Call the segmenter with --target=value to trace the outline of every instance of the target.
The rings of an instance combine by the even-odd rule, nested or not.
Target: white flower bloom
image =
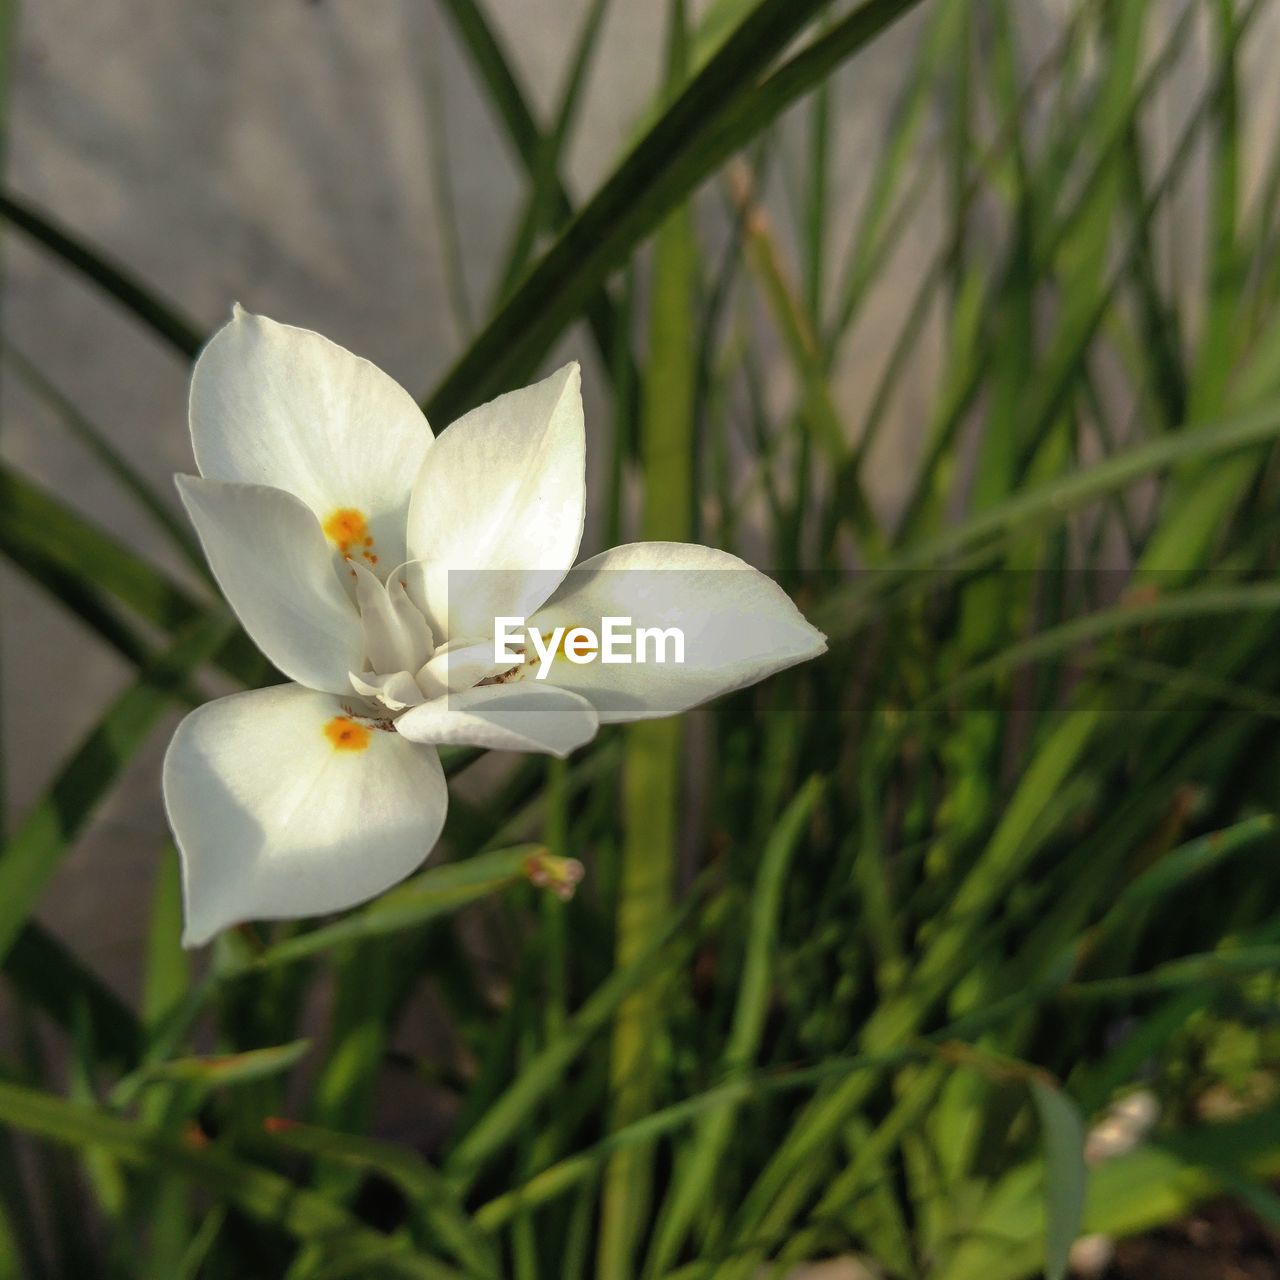
[[[577,365],[481,406],[435,439],[415,401],[384,372],[314,333],[274,323],[238,309],[200,355],[193,374],[189,416],[199,477],[179,476],[178,487],[220,586],[251,638],[293,683],[225,697],[191,712],[177,729],[163,766],[166,807],[182,858],[187,945],[200,945],[226,926],[253,918],[290,918],[338,910],[372,897],[414,870],[430,852],[443,827],[448,795],[435,745],[455,744],[566,755],[595,736],[599,723],[672,714],[823,652],[824,640],[772,581],[722,551],[684,544],[634,544],[597,556],[566,578],[578,552],[585,507],[585,436]],[[704,644],[681,666],[599,666],[556,660],[546,682],[493,661],[495,617],[522,616],[542,634],[622,612],[640,624],[683,625]]]

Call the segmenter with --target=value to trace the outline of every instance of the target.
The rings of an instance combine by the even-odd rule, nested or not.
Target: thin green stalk
[[[814,777],[796,794],[771,834],[761,855],[759,872],[752,891],[751,910],[746,936],[746,952],[733,1019],[721,1066],[726,1082],[751,1069],[759,1050],[771,993],[772,967],[776,962],[777,933],[789,868],[822,790],[822,781]],[[668,1194],[644,1275],[655,1278],[665,1273],[675,1259],[688,1230],[708,1197],[732,1134],[735,1111],[730,1107],[703,1118],[683,1152],[684,1160]]]
[[[438,229],[447,296],[460,343],[468,341],[473,330],[473,319],[457,212],[457,204],[449,153],[447,106],[444,93],[442,69],[433,61],[427,68],[425,93],[428,134],[428,161],[436,225]]]
[[[658,231],[655,245],[648,364],[642,402],[641,458],[644,480],[643,537],[655,540],[687,541],[692,533],[696,378],[694,285],[699,275],[692,209],[686,206],[670,216]],[[627,730],[624,764],[623,817],[625,825],[616,920],[616,964],[620,970],[632,964],[670,912],[678,852],[682,739],[682,723],[675,718],[638,723]],[[658,1095],[667,1054],[663,991],[653,981],[632,994],[617,1010],[610,1053],[611,1129],[623,1128],[651,1110]],[[650,1209],[652,1152],[638,1148],[616,1153],[606,1169],[603,1183],[597,1272],[614,1280],[634,1274],[640,1237]],[[671,7],[671,79],[677,85],[683,73],[685,32],[683,4],[676,0]]]

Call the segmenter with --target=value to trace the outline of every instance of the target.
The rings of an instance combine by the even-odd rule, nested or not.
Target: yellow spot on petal
[[[348,556],[353,546],[371,547],[374,541],[368,532],[368,523],[363,513],[356,508],[338,508],[323,522],[323,529],[328,538],[332,541],[343,556]]]
[[[324,732],[335,751],[359,752],[367,749],[371,736],[370,729],[348,717],[339,715],[332,718],[324,727]]]

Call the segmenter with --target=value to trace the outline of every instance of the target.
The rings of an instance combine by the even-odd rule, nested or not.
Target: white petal
[[[427,561],[428,619],[437,637],[480,640],[492,636],[495,615],[528,615],[549,596],[575,558],[582,534],[585,499],[585,440],[578,365],[570,364],[540,383],[500,397],[464,416],[441,434],[429,454],[416,483],[409,513],[409,544],[413,557]]]
[[[358,614],[338,578],[334,556],[312,512],[298,499],[277,489],[178,476],[177,485],[220,587],[250,636],[264,653],[285,675],[311,688],[346,693],[349,671],[361,667],[363,643]]]
[[[433,653],[432,635],[422,614],[411,602],[397,574],[392,574],[385,585],[364,565],[353,559],[350,570],[356,574],[357,599],[365,638],[365,656],[371,671],[386,674],[418,670]]]
[[[595,736],[599,723],[589,701],[549,684],[540,686],[522,682],[505,685],[487,685],[440,697],[409,710],[396,721],[398,733],[412,741],[445,745],[473,745],[492,749],[543,752],[563,757]]]
[[[440,649],[417,673],[417,683],[429,699],[471,688],[483,679],[503,673],[513,667],[510,662],[498,663],[494,661],[494,645],[487,641],[476,644],[462,644],[448,645]]]
[[[364,697],[371,698],[393,711],[400,711],[425,701],[425,697],[414,677],[407,670],[393,673],[380,675],[369,672],[350,674],[351,685],[355,691]]]
[[[447,791],[437,753],[345,717],[339,699],[290,684],[236,694],[202,706],[181,721],[163,763],[165,804],[181,855],[186,919],[184,945],[201,945],[226,926],[247,920],[301,917],[343,909],[374,896],[410,873],[426,858],[440,834],[447,806]],[[334,741],[344,732],[349,736],[345,746]]]
[[[404,531],[411,488],[432,441],[431,430],[412,396],[376,366],[311,331],[280,324],[235,307],[232,320],[214,335],[194,365],[190,395],[190,421],[196,461],[204,477],[270,486],[290,492],[311,508],[323,526],[338,512],[355,512],[365,523],[379,562],[386,568],[404,561]]]
[[[632,627],[679,628],[684,637],[684,663],[653,661],[655,645],[646,647],[650,662],[606,664],[597,659],[579,666],[560,655],[552,662],[546,680],[589,697],[604,724],[672,715],[825,652],[825,636],[806,621],[786,594],[769,578],[729,553],[697,545],[674,543],[637,543],[619,547],[592,558],[574,569],[547,605],[529,621],[529,626],[549,636],[556,626],[586,626],[602,638],[604,617],[630,618]],[[674,657],[675,644],[668,644],[667,658]]]

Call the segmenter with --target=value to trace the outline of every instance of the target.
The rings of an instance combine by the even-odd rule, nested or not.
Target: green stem
[[[656,235],[648,370],[643,394],[640,451],[645,487],[643,537],[659,540],[688,540],[692,530],[694,443],[693,409],[696,380],[693,283],[698,273],[691,209],[686,204],[668,218]],[[637,723],[626,732],[623,805],[625,825],[616,925],[616,963],[620,969],[632,963],[670,913],[677,854],[682,729],[677,719]],[[665,1050],[662,984],[651,982],[635,991],[619,1008],[614,1024],[610,1068],[613,1129],[628,1125],[653,1109]],[[616,1152],[605,1171],[597,1273],[610,1280],[635,1274],[638,1241],[650,1207],[652,1151],[639,1147]],[[683,57],[683,5],[673,5],[672,74],[675,82]]]

